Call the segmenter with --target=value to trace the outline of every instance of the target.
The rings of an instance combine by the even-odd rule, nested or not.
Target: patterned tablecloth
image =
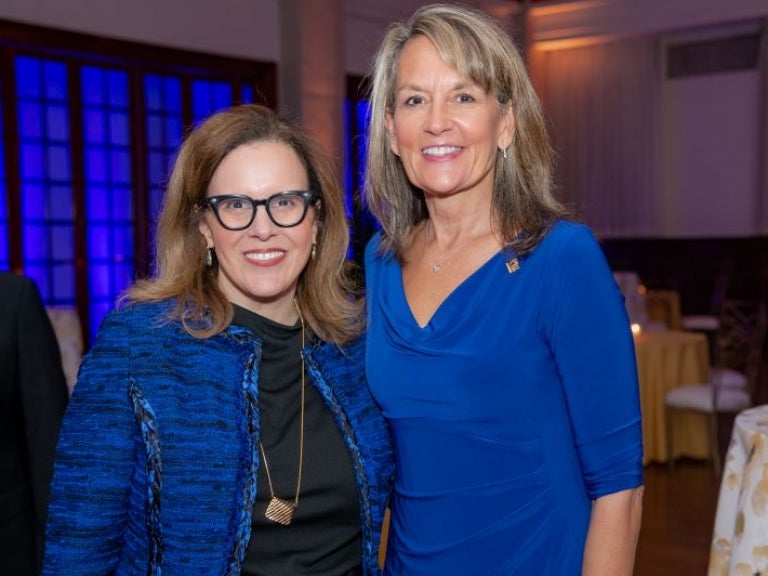
[[[737,416],[725,464],[718,502],[709,565],[709,576],[768,576],[768,404],[745,410]]]

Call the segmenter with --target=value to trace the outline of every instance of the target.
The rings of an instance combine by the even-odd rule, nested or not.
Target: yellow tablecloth
[[[667,429],[664,398],[667,392],[678,386],[707,382],[709,363],[708,344],[705,336],[700,333],[670,330],[655,332],[643,332],[635,336],[635,346],[640,390],[643,426],[644,464],[651,462],[664,462],[668,459],[667,450]],[[676,456],[682,455],[705,459],[709,457],[708,428],[708,415],[695,413],[678,413],[675,422],[674,438]]]
[[[708,576],[768,574],[768,404],[745,410],[736,417],[721,484],[712,542]]]

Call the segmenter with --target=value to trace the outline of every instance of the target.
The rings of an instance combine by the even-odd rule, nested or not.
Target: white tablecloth
[[[768,575],[768,404],[746,410],[737,416],[726,460],[719,496],[709,564],[709,576]]]

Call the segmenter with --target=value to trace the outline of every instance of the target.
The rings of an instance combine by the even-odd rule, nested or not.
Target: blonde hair
[[[534,90],[523,61],[513,41],[497,22],[485,13],[456,5],[432,4],[418,9],[407,21],[391,25],[375,56],[370,76],[370,116],[366,173],[363,196],[367,206],[381,224],[384,231],[382,250],[394,249],[396,255],[400,255],[414,225],[428,216],[422,193],[409,182],[399,158],[391,152],[385,121],[386,114],[394,114],[398,62],[403,47],[415,37],[426,37],[433,44],[443,60],[460,74],[493,95],[501,108],[511,107],[515,122],[515,135],[507,158],[497,153],[494,174],[493,211],[498,220],[503,241],[522,255],[534,248],[557,218],[568,217],[568,212],[552,195],[553,154],[540,103]]]
[[[174,298],[178,301],[171,317],[180,319],[190,334],[203,338],[218,334],[232,322],[233,308],[217,284],[218,266],[205,266],[206,242],[198,228],[202,213],[199,208],[215,171],[225,156],[239,146],[253,142],[266,141],[284,143],[294,150],[306,169],[311,189],[318,194],[319,199],[313,206],[318,226],[316,254],[299,276],[296,298],[305,322],[321,340],[343,344],[360,335],[364,323],[362,301],[355,296],[351,264],[346,259],[349,237],[343,194],[330,159],[311,134],[295,122],[279,116],[271,109],[258,105],[240,105],[214,114],[189,134],[178,153],[165,194],[156,234],[156,271],[152,278],[138,281],[125,294],[124,301],[157,301]]]

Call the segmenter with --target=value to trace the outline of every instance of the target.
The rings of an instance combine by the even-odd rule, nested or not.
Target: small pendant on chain
[[[435,261],[431,266],[433,274],[434,273],[440,273],[442,265],[440,261]]]
[[[290,502],[275,496],[273,496],[270,501],[265,513],[266,518],[275,522],[286,526],[291,524],[293,515],[296,508],[295,502]]]

